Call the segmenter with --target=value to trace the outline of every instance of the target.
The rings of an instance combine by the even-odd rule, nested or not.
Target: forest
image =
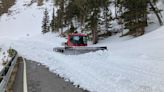
[[[53,12],[51,17],[50,19],[49,13],[47,9],[45,9],[43,16],[42,27],[42,31],[43,33],[50,32],[58,32],[62,35],[60,36],[65,36],[70,33],[76,32],[76,31],[87,34],[94,44],[98,43],[99,37],[107,37],[112,35],[113,33],[122,32],[122,36],[131,35],[135,37],[139,36],[144,35],[145,31],[145,28],[151,24],[148,20],[150,19],[147,15],[152,14],[156,15],[160,25],[163,25],[161,18],[161,10],[157,6],[158,0],[136,0],[138,1],[132,0],[54,0],[54,7]],[[0,5],[0,15],[6,12],[8,12],[8,10],[15,2],[15,0],[1,0]],[[43,4],[43,0],[38,0],[38,5],[42,5]],[[129,31],[125,33],[123,33],[123,32],[125,29]]]
[[[55,6],[58,7],[57,11],[53,11],[52,18],[53,19],[49,22],[50,26],[46,28],[50,31],[55,32],[60,32],[62,35],[66,33],[71,33],[75,31],[79,30],[86,33],[91,37],[93,44],[95,44],[98,42],[98,38],[101,36],[111,36],[113,31],[114,32],[121,32],[125,29],[126,29],[130,30],[125,34],[122,36],[129,35],[135,36],[139,36],[143,35],[145,31],[145,27],[149,26],[148,19],[148,14],[150,14],[154,13],[158,19],[160,25],[164,24],[162,22],[160,12],[163,10],[159,10],[156,4],[159,0],[137,0],[139,1],[131,0],[55,0],[54,3]],[[117,28],[113,28],[112,29],[113,25],[112,23],[117,23],[115,24],[119,26]],[[47,11],[45,9],[45,16]],[[46,22],[44,25],[47,24]],[[47,19],[43,20],[46,21],[46,20]]]

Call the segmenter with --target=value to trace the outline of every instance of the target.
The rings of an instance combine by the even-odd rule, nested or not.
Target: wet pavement
[[[87,91],[74,86],[72,83],[64,81],[64,79],[59,77],[59,76],[49,71],[49,69],[39,63],[27,60],[26,59],[27,71],[27,78],[28,92],[89,92]],[[19,66],[19,72],[18,70],[17,76],[14,87],[14,91],[12,92],[24,92],[22,91],[23,85],[23,80],[22,82],[23,78],[22,80],[23,74],[23,65],[21,62]]]

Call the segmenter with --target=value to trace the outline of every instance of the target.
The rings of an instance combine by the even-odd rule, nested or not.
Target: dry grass
[[[45,0],[37,0],[37,4],[38,6],[42,6],[43,5],[43,1]]]

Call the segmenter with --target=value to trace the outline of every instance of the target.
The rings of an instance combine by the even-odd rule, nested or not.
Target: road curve
[[[89,92],[85,90],[83,90],[74,86],[69,82],[65,82],[64,79],[61,78],[55,74],[49,71],[49,69],[39,63],[28,60],[26,60],[27,76],[27,82],[28,92]],[[13,92],[24,92],[22,91],[23,85],[23,81],[22,83],[23,77],[23,63],[21,62],[19,66],[19,69],[17,74]]]

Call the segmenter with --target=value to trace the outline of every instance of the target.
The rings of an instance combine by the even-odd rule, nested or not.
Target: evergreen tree
[[[42,23],[42,32],[43,34],[49,32],[50,30],[49,21],[49,17],[47,9],[45,9],[44,14],[43,20]]]
[[[113,20],[112,15],[112,13],[108,7],[111,2],[105,2],[103,6],[103,19],[100,21],[104,23],[101,24],[104,24],[105,31],[109,31],[111,27],[111,23],[109,23]]]
[[[124,20],[125,24],[125,28],[130,30],[129,34],[130,33],[132,35],[137,36],[142,35],[144,34],[144,30],[145,26],[147,26],[147,2],[146,0],[138,0],[137,2],[133,0],[125,0],[124,4],[124,8],[125,7],[127,11],[124,12],[122,16],[122,17]]]
[[[121,17],[123,19],[124,23],[125,29],[129,29],[129,32],[126,34],[124,35],[131,35],[138,36],[143,35],[145,31],[145,27],[148,26],[148,19],[147,14],[148,16],[149,12],[153,11],[156,15],[158,19],[160,24],[162,24],[162,22],[159,15],[160,12],[155,5],[158,0],[138,0],[137,2],[133,0],[117,0],[118,5],[120,5],[119,7],[124,9],[124,13],[123,11]],[[121,11],[123,10],[121,9],[120,9]]]
[[[56,22],[57,26],[56,24],[57,27],[56,27],[59,32],[59,28],[60,28],[60,32],[62,36],[63,35],[63,31],[64,19],[64,18],[65,4],[67,0],[55,0],[55,5],[59,7],[59,9],[57,11],[57,15],[56,19],[55,19],[57,23]]]
[[[99,27],[98,22],[102,20],[99,20],[99,17],[101,12],[101,8],[103,8],[107,9],[107,8],[109,4],[109,0],[88,0],[87,3],[88,3],[87,8],[88,9],[89,9],[87,23],[88,21],[88,27],[90,27],[92,34],[92,38],[93,44],[96,44],[98,41],[98,25]],[[108,10],[106,10],[105,18],[106,17],[105,19],[106,23],[105,22],[106,28],[108,26],[108,22],[107,17]]]

